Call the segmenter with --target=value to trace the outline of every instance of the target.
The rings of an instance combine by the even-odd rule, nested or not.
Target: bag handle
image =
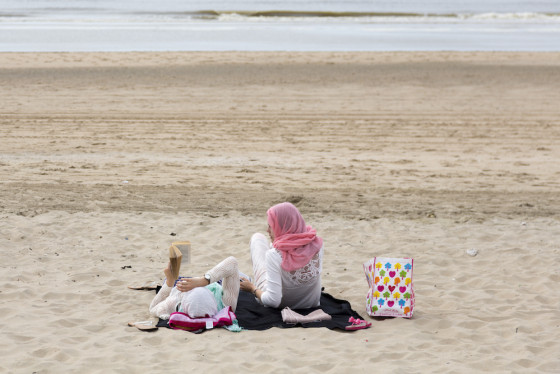
[[[368,261],[363,264],[365,276],[370,288],[374,287],[374,280],[375,274],[376,268],[375,270],[376,257],[372,258],[374,259]],[[372,270],[369,269],[371,266]]]

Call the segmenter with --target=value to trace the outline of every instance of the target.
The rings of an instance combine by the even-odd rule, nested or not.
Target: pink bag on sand
[[[369,315],[373,317],[380,317],[385,316],[411,318],[413,314],[414,303],[413,278],[413,259],[409,258],[398,258],[376,257],[364,263],[364,270],[369,285],[369,289],[366,299],[366,310]]]
[[[216,327],[232,325],[236,317],[230,306],[228,306],[217,312],[214,316],[210,317],[193,318],[182,312],[175,312],[170,315],[169,326],[174,329],[178,329],[195,332]]]

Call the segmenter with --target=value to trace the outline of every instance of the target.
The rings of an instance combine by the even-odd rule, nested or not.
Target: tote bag
[[[412,318],[414,306],[413,273],[413,259],[409,258],[399,258],[376,257],[364,263],[364,270],[369,285],[369,289],[366,299],[366,310],[369,315],[373,317],[383,317],[381,316]]]

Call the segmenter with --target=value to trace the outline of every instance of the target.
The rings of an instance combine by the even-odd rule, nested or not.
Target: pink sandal
[[[355,319],[352,317],[350,317],[348,322],[353,323],[350,325],[345,327],[346,330],[356,330],[369,328],[371,326],[371,322],[368,322],[364,320],[359,319]]]

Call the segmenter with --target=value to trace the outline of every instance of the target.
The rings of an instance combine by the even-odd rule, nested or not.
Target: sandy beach
[[[13,373],[107,372],[126,373],[177,371],[287,373],[297,372],[362,373],[389,369],[399,373],[498,373],[560,373],[560,104],[560,53],[420,53],[279,53],[253,52],[165,53],[0,53],[0,241],[1,309],[0,372]],[[229,254],[238,258],[242,272],[251,273],[248,239],[254,231],[266,232],[266,209],[279,201],[292,201],[326,241],[322,280],[326,292],[349,301],[357,312],[373,323],[371,329],[353,332],[298,328],[234,333],[219,328],[199,335],[165,329],[149,333],[127,326],[127,321],[146,321],[153,292],[129,290],[128,285],[161,280],[170,242],[188,239],[192,244],[191,264],[182,270],[185,275],[200,275]],[[413,257],[416,304],[413,319],[374,320],[366,315],[365,298],[368,288],[361,264],[374,256]]]

